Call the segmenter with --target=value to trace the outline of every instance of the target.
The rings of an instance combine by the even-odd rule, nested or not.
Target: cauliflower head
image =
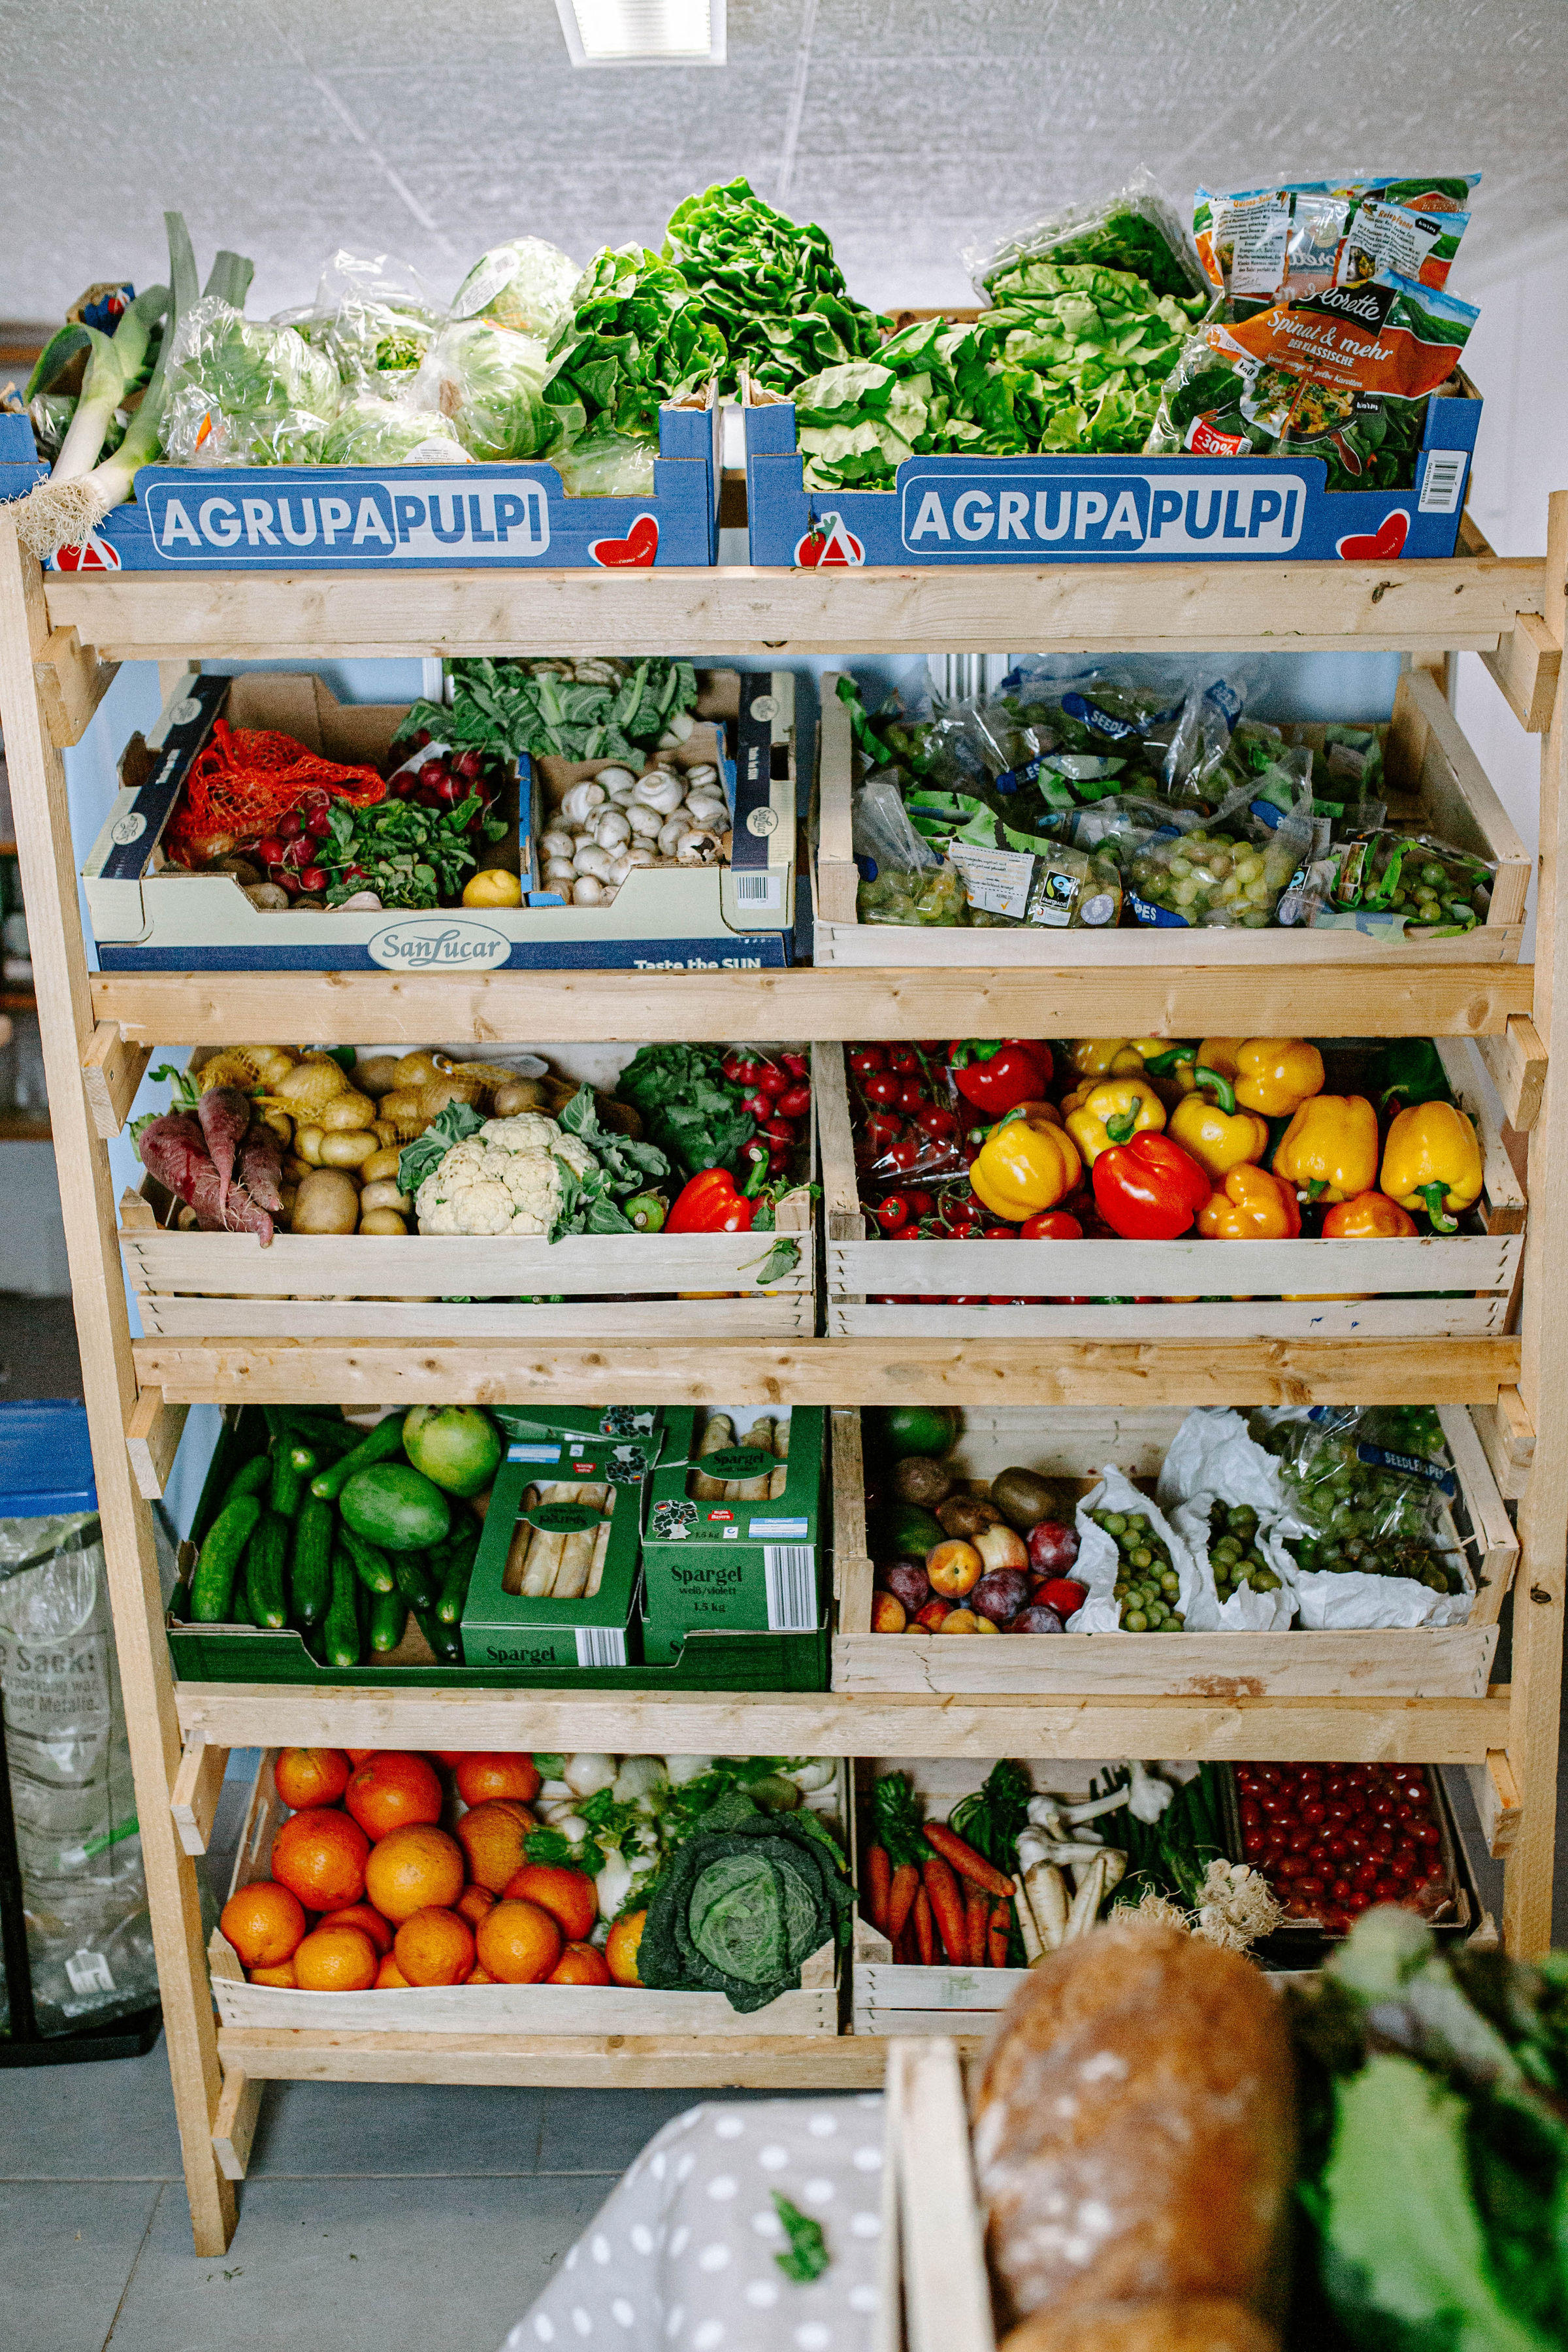
[[[458,1235],[548,1234],[556,1222],[563,1200],[563,1164],[583,1177],[597,1167],[592,1153],[547,1118],[527,1112],[510,1118],[488,1120],[477,1134],[455,1145],[420,1186],[415,1202],[418,1229],[425,1234]]]

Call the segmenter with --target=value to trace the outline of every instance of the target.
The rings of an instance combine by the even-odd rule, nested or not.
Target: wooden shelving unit
[[[863,571],[41,575],[0,516],[0,695],[25,889],[32,914],[48,1084],[170,2051],[197,2251],[226,2245],[261,2081],[275,2079],[856,2086],[880,2081],[885,2045],[867,2037],[605,2038],[216,2030],[193,1861],[209,1832],[227,1750],[239,1745],[552,1746],[931,1756],[1391,1758],[1468,1767],[1495,1851],[1507,1850],[1506,1937],[1526,1953],[1548,1939],[1568,1496],[1568,1327],[1549,1308],[1568,1271],[1568,1097],[1550,1059],[1554,969],[1568,942],[1568,741],[1561,676],[1568,541],[1568,492],[1552,500],[1547,559],[1499,561],[1473,532],[1454,562]],[[1269,959],[1267,939],[1195,940],[1200,964],[1135,964],[1107,937],[1062,967],[815,969],[763,973],[502,973],[468,980],[350,973],[89,974],[82,945],[61,751],[79,739],[121,662],[557,652],[847,656],[930,650],[1401,649],[1434,671],[1458,648],[1479,653],[1523,727],[1543,735],[1540,901],[1534,967],[1443,954],[1293,968]],[[280,1034],[331,1041],[723,1039],[981,1034],[1286,1032],[1326,1034],[1473,1037],[1528,1151],[1529,1220],[1520,1328],[1506,1336],[1179,1339],[623,1339],[563,1344],[286,1338],[131,1339],[106,1152],[156,1046]],[[545,1398],[621,1402],[630,1395],[844,1404],[928,1398],[979,1407],[1022,1395],[1039,1407],[1426,1400],[1469,1410],[1501,1492],[1521,1503],[1510,1683],[1467,1696],[1259,1697],[1223,1668],[1201,1696],[1002,1696],[838,1690],[805,1696],[176,1685],[166,1645],[149,1510],[192,1402],[314,1398],[350,1402]]]

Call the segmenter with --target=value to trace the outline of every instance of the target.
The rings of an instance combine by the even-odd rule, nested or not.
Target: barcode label
[[[83,1948],[67,1957],[65,1964],[68,1979],[74,1990],[79,1994],[94,1991],[114,1992],[115,1984],[107,1958],[103,1954]]]
[[[787,1544],[763,1546],[764,1574],[769,1630],[784,1633],[816,1631],[817,1620],[814,1546]]]
[[[1424,513],[1453,514],[1458,507],[1466,465],[1466,452],[1435,450],[1427,455],[1417,509]]]
[[[734,875],[735,896],[739,904],[771,908],[781,904],[781,876],[769,869],[746,872],[737,871]]]
[[[625,1630],[620,1628],[605,1627],[578,1627],[574,1633],[578,1666],[583,1667],[623,1666],[627,1664]]]

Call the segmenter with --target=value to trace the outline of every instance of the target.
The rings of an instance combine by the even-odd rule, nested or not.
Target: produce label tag
[[[736,1444],[700,1457],[696,1465],[705,1475],[729,1482],[746,1482],[769,1475],[781,1465],[772,1452],[760,1447]]]
[[[1356,1449],[1358,1460],[1370,1465],[1388,1468],[1426,1483],[1448,1498],[1457,1493],[1456,1477],[1436,1462],[1359,1442]]]
[[[954,840],[949,848],[949,856],[964,881],[967,902],[974,908],[1023,920],[1027,911],[1029,887],[1035,860],[1025,853],[983,849]]]
[[[1141,923],[1162,927],[1191,928],[1186,919],[1175,911],[1145,900],[1135,892],[1129,891],[1127,897],[1136,919]]]
[[[511,1461],[522,1462],[554,1463],[560,1460],[562,1453],[561,1445],[540,1443],[517,1443],[508,1445],[507,1458]]]
[[[748,1521],[747,1534],[752,1539],[804,1538],[809,1534],[809,1520],[803,1516],[795,1517],[752,1517]]]
[[[598,1528],[604,1515],[600,1509],[587,1504],[558,1501],[533,1506],[520,1514],[521,1518],[540,1531],[568,1534]]]

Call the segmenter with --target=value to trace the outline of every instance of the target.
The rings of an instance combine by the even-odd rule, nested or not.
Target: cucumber
[[[391,1563],[397,1589],[408,1604],[418,1613],[434,1611],[437,1595],[436,1583],[431,1575],[427,1559],[423,1553],[408,1551],[394,1555]]]
[[[302,1499],[307,1481],[316,1466],[316,1451],[301,1440],[286,1433],[277,1441],[271,1457],[269,1505],[272,1511],[289,1520],[294,1517]]]
[[[384,1656],[395,1650],[403,1639],[409,1613],[406,1602],[401,1593],[395,1590],[389,1592],[371,1596],[369,1635],[370,1649],[375,1656]]]
[[[445,1625],[457,1625],[461,1619],[478,1546],[478,1529],[460,1536],[447,1550],[440,1570],[440,1587],[435,1613]]]
[[[403,1458],[403,1414],[394,1414],[381,1421],[363,1439],[326,1470],[318,1474],[311,1482],[311,1492],[321,1500],[336,1500],[350,1478],[370,1466]]]
[[[318,1466],[321,1467],[355,1449],[361,1441],[362,1433],[357,1428],[338,1419],[310,1419],[300,1416],[288,1422],[288,1433],[294,1441],[310,1446],[318,1454]]]
[[[294,1619],[307,1626],[318,1625],[326,1616],[331,1591],[331,1564],[336,1517],[331,1505],[307,1495],[294,1521],[290,1565],[290,1599]]]
[[[286,1567],[289,1546],[289,1521],[274,1508],[264,1511],[250,1538],[246,1556],[246,1586],[252,1621],[259,1627],[279,1629],[287,1623]]]
[[[237,1573],[242,1555],[261,1514],[261,1504],[253,1491],[235,1494],[232,1488],[204,1542],[191,1584],[191,1616],[195,1622],[218,1622],[229,1620]]]
[[[341,1519],[337,1530],[338,1539],[349,1556],[364,1588],[373,1595],[386,1595],[395,1590],[395,1580],[392,1567],[385,1554],[375,1545],[359,1536]]]
[[[219,1512],[235,1499],[247,1496],[262,1496],[268,1491],[271,1475],[270,1456],[265,1452],[247,1459],[235,1475],[225,1492]]]
[[[331,1595],[324,1627],[326,1664],[338,1668],[357,1666],[362,1654],[356,1596],[361,1590],[354,1565],[342,1546],[335,1548],[331,1561]]]
[[[319,1621],[308,1626],[301,1624],[295,1621],[295,1628],[300,1633],[308,1654],[316,1664],[324,1665],[326,1662],[324,1623]]]
[[[443,1623],[433,1612],[416,1612],[416,1617],[437,1664],[448,1665],[462,1665],[465,1662],[461,1639],[456,1628]]]
[[[386,1465],[361,1468],[343,1486],[338,1499],[342,1519],[357,1533],[391,1552],[421,1549],[444,1542],[451,1528],[451,1507],[447,1495],[409,1465]]]

